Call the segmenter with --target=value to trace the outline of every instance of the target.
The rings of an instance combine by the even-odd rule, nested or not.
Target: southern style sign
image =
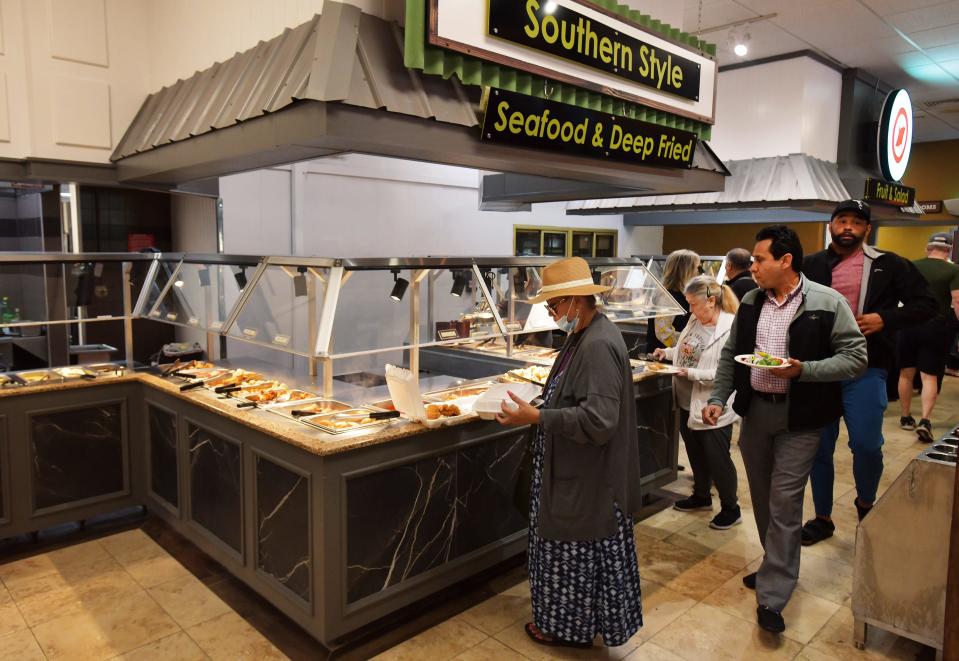
[[[882,176],[891,181],[897,182],[902,179],[908,164],[913,136],[913,117],[911,100],[906,89],[898,89],[889,93],[885,99],[881,113],[877,145],[877,152]]]
[[[900,207],[912,206],[915,201],[915,189],[898,184],[885,182],[869,178],[867,178],[865,184],[865,190],[864,197],[869,201]]]
[[[547,1],[489,0],[488,33],[516,44],[541,51],[609,73],[657,90],[698,101],[700,84],[700,64],[666,49],[658,48],[645,41],[620,32],[615,26],[593,21],[579,11],[556,4],[548,8],[553,10],[547,13]]]
[[[636,165],[662,166],[691,168],[696,146],[696,137],[693,133],[618,116],[593,111],[579,107],[502,90],[494,89],[490,94],[483,125],[482,140],[576,154],[586,156],[621,161]]]
[[[432,44],[556,81],[711,124],[714,120],[714,102],[718,66],[713,57],[644,27],[590,0],[430,0],[429,40]]]

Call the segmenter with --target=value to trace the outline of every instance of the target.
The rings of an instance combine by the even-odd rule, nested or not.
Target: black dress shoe
[[[751,590],[756,590],[757,571],[743,576],[742,581],[744,586]]]
[[[763,605],[757,606],[757,618],[759,626],[765,630],[774,633],[782,633],[785,629],[785,623],[781,613]]]

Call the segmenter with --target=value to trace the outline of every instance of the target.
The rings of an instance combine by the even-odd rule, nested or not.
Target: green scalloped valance
[[[464,85],[495,87],[540,98],[548,98],[585,108],[693,132],[702,140],[709,140],[712,127],[708,124],[580,88],[431,45],[426,40],[427,0],[406,0],[404,55],[405,66],[447,79],[455,74]],[[591,0],[603,7],[666,37],[713,55],[717,52],[715,45],[700,41],[695,37],[612,0]]]

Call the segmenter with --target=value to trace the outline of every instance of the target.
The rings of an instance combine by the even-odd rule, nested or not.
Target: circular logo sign
[[[900,181],[908,165],[913,135],[913,117],[911,100],[906,89],[898,89],[889,93],[884,102],[880,119],[879,133],[877,143],[878,158],[882,174],[888,181]]]

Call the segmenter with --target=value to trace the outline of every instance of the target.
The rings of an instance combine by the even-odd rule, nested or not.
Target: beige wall
[[[0,157],[16,158],[31,157],[97,162],[105,162],[149,91],[147,50],[143,46],[148,40],[146,0],[0,0]]]
[[[745,224],[707,225],[677,225],[664,227],[663,254],[679,249],[690,249],[701,255],[723,255],[733,248],[742,247],[751,251],[755,244],[755,235],[765,225],[761,224]],[[816,222],[805,222],[788,224],[798,233],[805,255],[824,249],[824,224]]]

